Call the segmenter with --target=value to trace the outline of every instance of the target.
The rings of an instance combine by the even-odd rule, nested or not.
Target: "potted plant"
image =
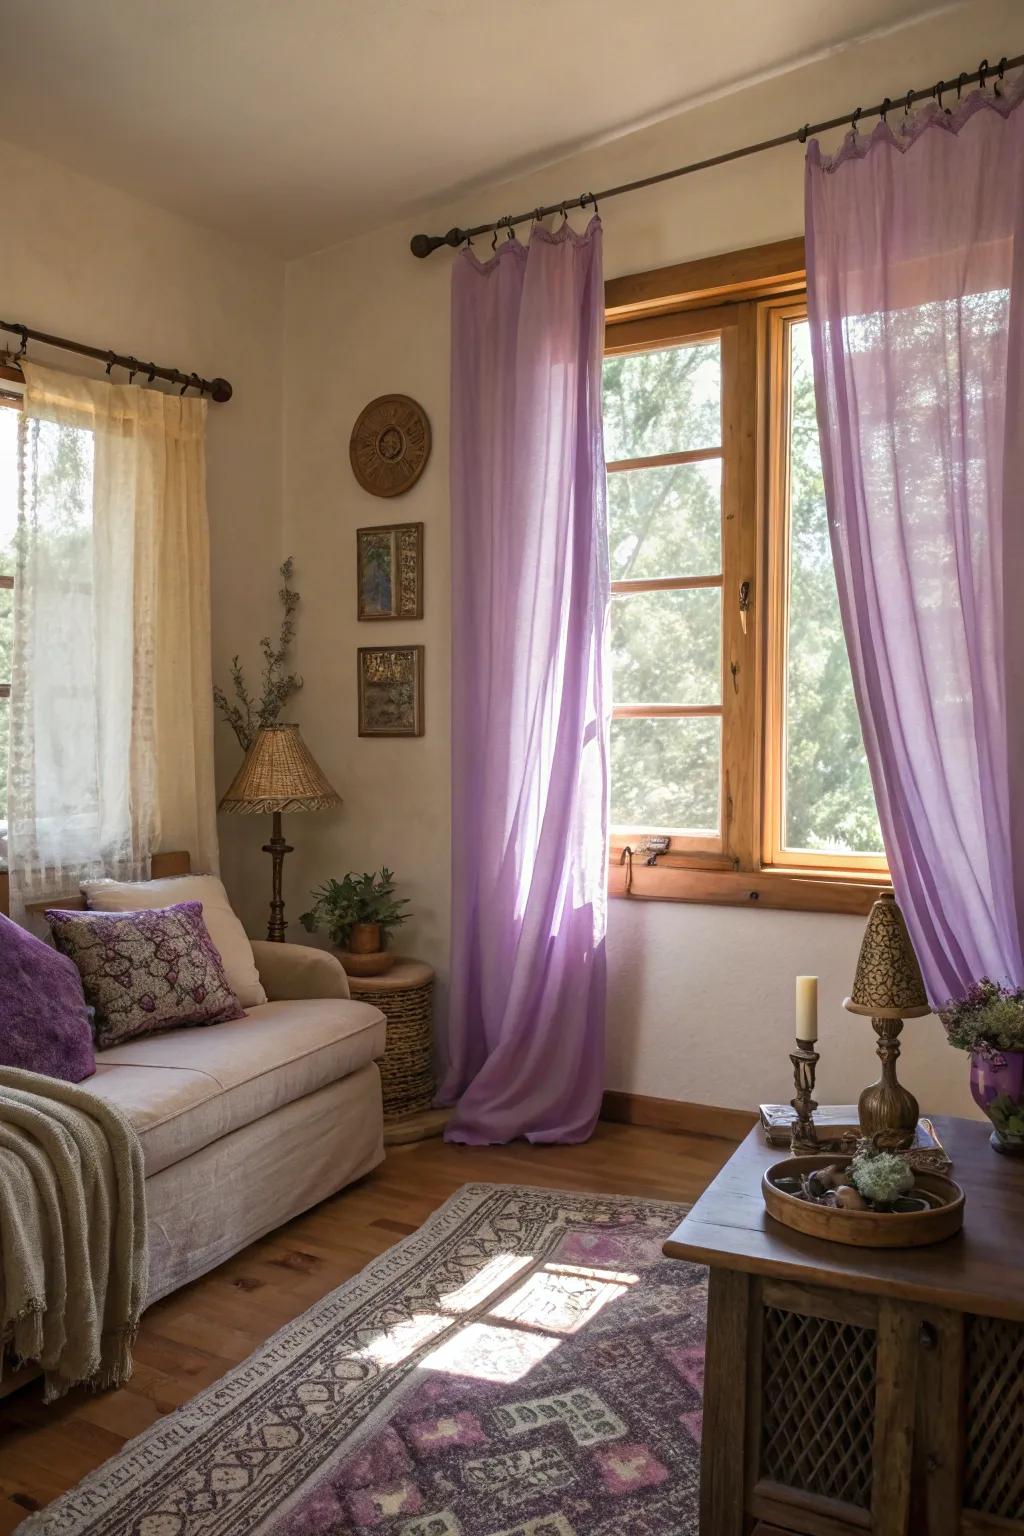
[[[353,974],[374,975],[390,970],[394,958],[385,951],[389,932],[406,920],[407,914],[399,910],[408,904],[407,899],[394,897],[395,886],[392,872],[385,867],[377,873],[370,872],[359,875],[349,871],[341,881],[330,879],[312,892],[313,904],[310,910],[302,914],[300,920],[308,933],[325,928],[332,942],[339,950],[343,965]]]
[[[990,1144],[1001,1153],[1024,1156],[1024,988],[1010,989],[983,977],[960,1000],[951,1000],[939,1013],[950,1044],[971,1054],[971,1092],[994,1126]]]

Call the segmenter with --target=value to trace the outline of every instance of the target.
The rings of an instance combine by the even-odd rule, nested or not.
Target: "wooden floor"
[[[435,1208],[464,1183],[479,1181],[641,1195],[688,1203],[696,1198],[735,1148],[729,1140],[676,1134],[601,1122],[592,1141],[579,1147],[530,1147],[461,1148],[434,1141],[390,1149],[385,1163],[367,1178],[255,1244],[207,1276],[153,1306],[143,1318],[135,1353],[136,1371],[126,1388],[97,1395],[77,1391],[50,1408],[44,1408],[38,1382],[0,1402],[0,1533],[10,1533],[23,1517],[75,1484],[156,1419],[178,1407],[260,1346],[273,1332],[362,1268],[365,1263],[416,1229]]]

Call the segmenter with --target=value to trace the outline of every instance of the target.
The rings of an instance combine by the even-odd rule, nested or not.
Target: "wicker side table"
[[[437,1088],[433,1060],[432,999],[434,972],[428,964],[409,958],[397,957],[391,970],[377,977],[348,976],[352,998],[373,1004],[383,1012],[388,1020],[386,1052],[380,1066],[382,1081],[386,1145],[422,1140],[440,1133],[451,1113],[448,1109],[437,1110],[430,1108]]]

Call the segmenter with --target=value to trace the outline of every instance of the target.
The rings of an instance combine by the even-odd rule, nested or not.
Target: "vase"
[[[990,1140],[994,1149],[1006,1155],[1024,1156],[1024,1051],[1005,1051],[986,1056],[978,1052],[972,1053],[971,1070],[971,1089],[974,1100],[991,1121],[994,1128]]]
[[[350,930],[348,947],[351,952],[361,954],[378,953],[382,948],[382,939],[381,924],[372,922],[362,922],[353,924]]]

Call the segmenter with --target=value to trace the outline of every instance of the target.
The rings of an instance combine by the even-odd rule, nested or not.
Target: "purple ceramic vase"
[[[977,1052],[972,1054],[971,1089],[974,1100],[990,1119],[994,1128],[990,1140],[995,1150],[1008,1155],[1024,1156],[1024,1052],[1006,1051],[987,1057]]]

